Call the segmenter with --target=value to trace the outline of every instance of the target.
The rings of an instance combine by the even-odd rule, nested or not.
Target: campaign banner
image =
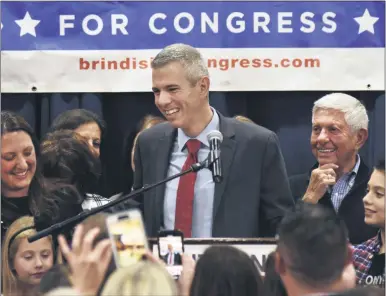
[[[175,43],[186,43],[199,49],[209,69],[212,91],[247,91],[322,90],[335,91],[362,90],[384,90],[385,1],[340,2],[324,1],[280,2],[276,1],[256,2],[239,1],[229,2],[182,2],[50,1],[1,1],[1,92],[151,92],[151,61],[163,47]]]

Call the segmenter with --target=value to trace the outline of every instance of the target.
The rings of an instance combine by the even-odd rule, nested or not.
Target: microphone
[[[221,132],[217,130],[213,130],[207,134],[207,138],[210,146],[210,162],[213,162],[211,167],[213,180],[215,183],[219,183],[222,181],[223,177],[222,178],[221,162],[219,158],[220,156],[220,144],[221,144],[223,140],[223,136]]]

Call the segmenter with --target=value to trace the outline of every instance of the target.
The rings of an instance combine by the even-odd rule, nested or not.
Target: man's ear
[[[355,145],[357,150],[358,150],[364,145],[367,140],[368,136],[368,130],[366,129],[360,129],[357,133],[356,137],[356,141]]]
[[[205,98],[209,96],[210,81],[208,76],[205,76],[201,78],[198,83],[200,94],[200,96],[205,97]]]
[[[274,258],[275,270],[278,275],[286,274],[285,273],[286,271],[286,267],[284,261],[279,253],[276,250]]]

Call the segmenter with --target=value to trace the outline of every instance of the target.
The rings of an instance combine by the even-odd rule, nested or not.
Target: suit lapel
[[[213,209],[213,222],[215,219],[216,215],[221,202],[222,197],[228,181],[228,179],[236,148],[236,143],[234,139],[234,129],[232,121],[234,119],[226,118],[218,112],[220,120],[220,130],[223,135],[223,141],[221,145],[221,152],[220,157],[223,175],[223,182],[215,184],[215,189]]]
[[[168,127],[164,134],[158,141],[156,156],[155,160],[156,162],[156,168],[155,172],[156,174],[155,179],[157,182],[166,178],[169,165],[170,156],[175,138],[176,134],[176,129],[169,126]],[[159,229],[159,227],[163,222],[163,205],[164,201],[165,189],[166,184],[162,184],[156,188],[155,205],[154,211],[155,211],[158,222],[156,227]]]

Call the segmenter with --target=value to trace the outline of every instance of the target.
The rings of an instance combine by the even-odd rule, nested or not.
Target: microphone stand
[[[141,188],[133,191],[129,194],[125,195],[102,206],[94,208],[88,211],[84,211],[79,214],[75,216],[53,225],[33,235],[28,237],[28,242],[31,243],[40,239],[58,232],[63,229],[72,228],[90,216],[98,213],[116,205],[122,202],[126,201],[146,192],[158,186],[168,182],[172,180],[192,172],[197,172],[205,168],[211,168],[213,164],[218,158],[214,159],[210,152],[208,156],[204,161],[193,164],[190,168],[186,170],[172,176],[166,178],[153,184],[145,185]]]

